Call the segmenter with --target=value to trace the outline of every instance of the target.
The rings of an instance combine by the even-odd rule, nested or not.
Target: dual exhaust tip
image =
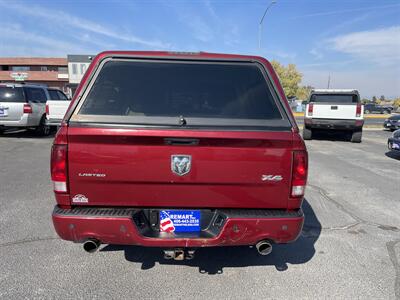
[[[264,256],[269,255],[272,251],[272,247],[273,249],[271,242],[268,240],[262,240],[256,244],[256,248],[259,254]]]
[[[185,251],[184,249],[176,249],[164,250],[164,259],[185,260],[183,259],[189,260],[194,258],[195,250],[189,250]],[[258,242],[255,246],[259,254],[264,256],[269,255],[272,251],[272,243],[268,240],[263,240]],[[83,247],[85,251],[89,253],[93,253],[97,251],[101,244],[99,240],[95,239],[88,239],[83,243]]]
[[[99,240],[95,239],[88,239],[83,243],[83,247],[85,251],[89,253],[93,253],[97,251],[101,244]]]

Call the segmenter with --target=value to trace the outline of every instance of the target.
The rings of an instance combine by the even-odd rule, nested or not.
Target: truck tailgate
[[[48,119],[63,119],[64,116],[70,104],[70,101],[60,100],[49,100],[48,102],[47,100],[48,110],[49,110]]]
[[[332,104],[318,103],[314,103],[313,106],[313,118],[337,119],[354,119],[356,116],[356,108],[357,108],[356,104]]]
[[[71,201],[77,195],[77,200],[82,194],[87,201],[84,205],[103,206],[166,207],[216,208],[220,207],[245,208],[286,208],[289,193],[292,157],[292,133],[288,131],[282,132],[249,132],[244,136],[243,132],[194,131],[190,130],[146,130],[76,127],[70,127],[68,131],[68,148],[69,184]],[[171,171],[171,155],[191,155],[191,170],[182,177]],[[189,140],[195,143],[188,145],[182,145],[179,139]],[[270,180],[275,176],[282,176],[281,180],[274,180]],[[170,143],[175,140],[179,144]]]

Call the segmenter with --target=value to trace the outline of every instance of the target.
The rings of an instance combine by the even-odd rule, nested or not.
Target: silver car
[[[46,87],[36,85],[20,84],[12,84],[0,83],[0,135],[7,128],[34,128],[39,135],[48,135],[50,132],[50,128],[46,123],[46,112],[45,110],[46,102],[50,97]]]

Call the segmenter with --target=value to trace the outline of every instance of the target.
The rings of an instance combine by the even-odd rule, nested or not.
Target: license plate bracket
[[[200,210],[161,210],[159,214],[160,226],[160,232],[198,232],[201,230],[200,225],[201,215]]]

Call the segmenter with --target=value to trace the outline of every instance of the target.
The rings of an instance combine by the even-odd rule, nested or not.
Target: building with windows
[[[63,58],[38,58],[18,57],[0,58],[0,82],[16,82],[20,83],[24,82],[32,84],[41,84],[46,86],[60,89],[67,93],[70,93],[68,86],[69,83],[67,59]]]
[[[73,94],[84,75],[91,62],[94,55],[67,55],[68,66],[69,86],[71,88],[72,92]]]

